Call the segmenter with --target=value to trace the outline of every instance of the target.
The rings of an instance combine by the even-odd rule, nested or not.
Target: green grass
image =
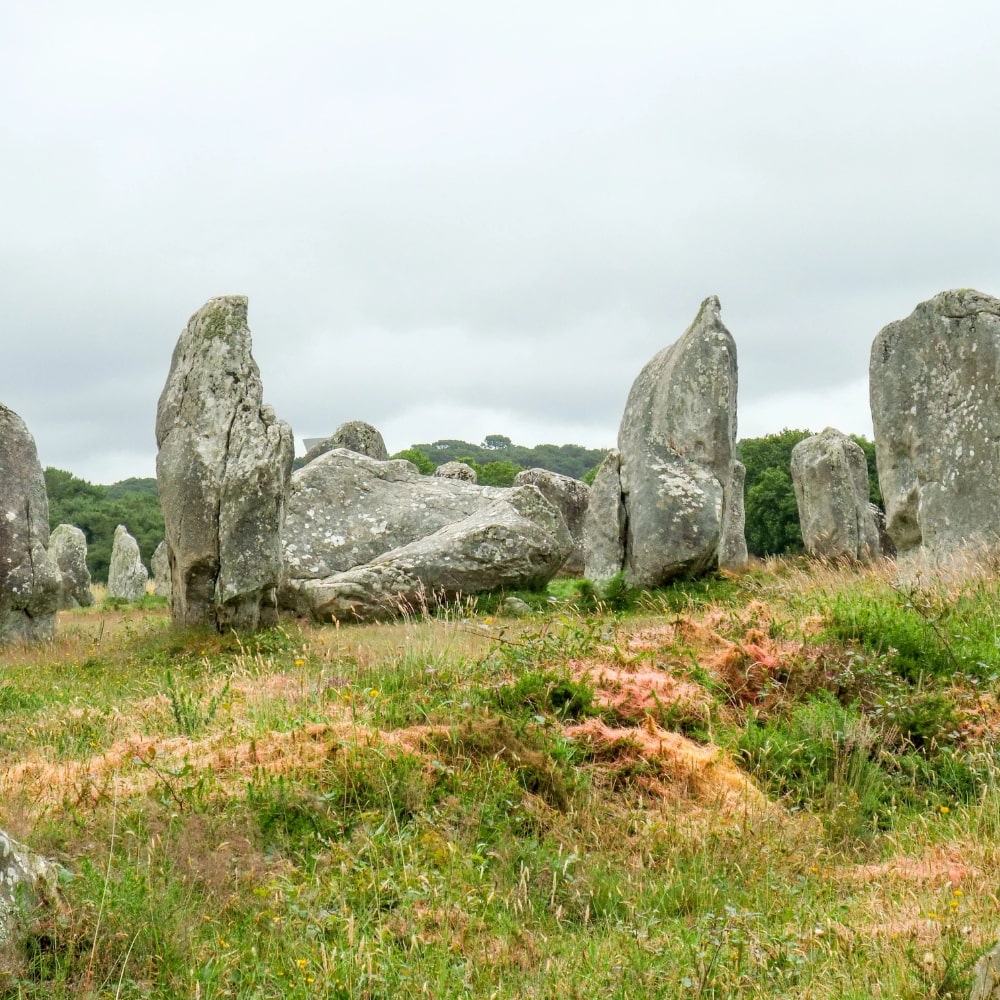
[[[88,609],[64,614],[52,646],[4,650],[0,688],[0,827],[61,862],[67,871],[61,909],[39,912],[16,965],[0,973],[0,998],[361,997],[912,997],[967,995],[972,960],[993,942],[994,904],[978,888],[1000,876],[1000,771],[993,748],[999,725],[993,628],[1000,605],[996,583],[985,579],[958,592],[903,594],[872,573],[772,563],[744,577],[688,581],[651,594],[628,595],[631,609],[578,601],[580,586],[522,620],[498,617],[494,606],[457,605],[442,616],[351,628],[284,625],[251,638],[174,631],[158,607]],[[607,708],[612,676],[669,677],[704,700],[695,704],[657,694],[641,717]],[[767,798],[747,797],[727,761],[736,762]]]

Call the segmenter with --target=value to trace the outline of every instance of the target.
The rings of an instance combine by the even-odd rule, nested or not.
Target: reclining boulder
[[[455,479],[422,476],[410,462],[399,460],[380,462],[340,448],[322,455],[293,474],[283,535],[284,575],[280,598],[282,606],[323,618],[383,617],[407,606],[430,605],[440,599],[499,588],[541,584],[552,578],[573,547],[561,514],[533,487],[502,488],[482,486]]]
[[[322,579],[290,581],[288,589],[296,595],[299,610],[306,608],[319,619],[360,620],[383,618],[428,609],[461,596],[504,588],[513,589],[540,587],[552,578],[574,548],[561,514],[531,485],[502,490],[505,496],[489,500],[468,515],[410,543],[395,548],[366,563]]]

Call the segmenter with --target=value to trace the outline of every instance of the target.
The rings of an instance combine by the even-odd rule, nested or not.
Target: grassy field
[[[292,622],[254,637],[174,632],[162,601],[135,608],[101,606],[63,614],[54,644],[0,653],[0,828],[65,866],[62,903],[39,914],[18,967],[0,973],[0,998],[432,997],[924,998],[968,995],[971,965],[996,939],[1000,901],[1000,768],[997,761],[1000,585],[987,576],[961,587],[898,588],[888,568],[862,571],[774,561],[737,578],[690,582],[645,595],[618,592],[602,607],[589,587],[563,584],[555,595],[526,595],[538,611],[515,620],[465,602],[434,618],[342,628]]]

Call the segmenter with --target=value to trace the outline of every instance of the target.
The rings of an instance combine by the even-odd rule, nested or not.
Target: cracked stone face
[[[174,622],[184,625],[204,624],[221,630],[255,628],[276,615],[275,594],[281,571],[281,531],[294,451],[291,428],[262,401],[263,391],[258,368],[252,356],[246,297],[230,296],[212,299],[193,315],[177,343],[157,413],[157,477],[166,530],[171,579],[171,603]]]

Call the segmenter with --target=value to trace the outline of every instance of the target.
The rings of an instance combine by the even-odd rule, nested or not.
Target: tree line
[[[153,552],[164,536],[164,525],[155,478],[130,478],[109,486],[93,484],[66,471],[50,467],[43,470],[48,495],[50,529],[62,523],[74,525],[83,531],[88,543],[88,566],[93,580],[104,582],[107,578],[114,532],[118,524],[123,524],[136,539],[144,562],[148,565]]]
[[[124,524],[137,541],[146,564],[165,533],[155,478],[130,478],[108,486],[92,484],[66,471],[49,467],[44,473],[48,493],[51,529],[62,522],[80,527],[88,541],[88,566],[94,581],[106,581],[114,531],[118,524]],[[763,437],[742,439],[737,445],[746,469],[746,536],[749,553],[759,557],[802,552],[803,545],[790,470],[791,450],[811,431],[786,429]],[[540,445],[531,448],[515,445],[505,435],[488,435],[480,445],[453,439],[414,445],[391,457],[410,460],[426,476],[447,461],[464,461],[476,470],[480,484],[510,487],[518,471],[537,467],[590,482],[606,451],[573,445]],[[871,502],[881,506],[873,443],[860,436],[851,436],[864,450],[868,464]]]

